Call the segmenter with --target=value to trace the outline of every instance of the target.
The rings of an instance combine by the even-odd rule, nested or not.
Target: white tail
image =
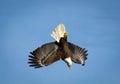
[[[65,37],[64,36],[65,31],[66,33],[64,24],[59,24],[54,30],[54,32],[53,30],[51,36],[58,42],[59,42],[61,37]]]

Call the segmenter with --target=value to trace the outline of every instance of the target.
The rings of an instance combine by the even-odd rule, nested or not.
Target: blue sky
[[[3,84],[81,84],[120,84],[120,60],[119,62],[120,57],[119,53],[120,49],[120,7],[120,0],[0,0],[0,47],[1,45],[0,52],[1,59],[0,64],[0,83]],[[69,33],[69,36],[68,40],[73,43],[79,46],[87,49],[89,54],[86,63],[84,67],[80,65],[73,63],[73,67],[70,71],[63,61],[59,61],[47,67],[36,69],[28,67],[28,63],[27,65],[29,52],[32,51],[43,44],[54,41],[54,40],[50,35],[51,31],[60,23],[65,24],[66,29]]]

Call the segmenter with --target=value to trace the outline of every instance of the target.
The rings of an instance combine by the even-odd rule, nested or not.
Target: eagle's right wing
[[[88,56],[87,52],[88,51],[84,49],[86,48],[80,48],[80,47],[69,42],[68,41],[68,46],[72,54],[71,59],[73,62],[84,65],[85,63],[86,58],[87,60],[87,54]]]
[[[58,60],[60,60],[60,56],[58,54],[57,56],[58,44],[57,46],[56,42],[50,42],[52,43],[48,43],[43,45],[32,52],[29,53],[32,55],[29,55],[29,60],[31,60],[27,63],[31,64],[29,65],[34,67],[37,68],[49,65]]]

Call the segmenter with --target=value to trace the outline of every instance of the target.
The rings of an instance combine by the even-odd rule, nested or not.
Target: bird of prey
[[[72,60],[75,63],[84,65],[85,63],[86,58],[87,60],[87,50],[84,48],[82,48],[72,43],[67,41],[68,33],[69,32],[66,32],[64,24],[59,24],[52,32],[51,36],[57,41],[53,42],[52,42],[44,44],[40,47],[39,47],[32,52],[30,52],[29,58],[29,62],[27,63],[29,63],[31,67],[37,68],[47,66],[59,60],[63,60],[67,65],[70,69],[72,66]]]

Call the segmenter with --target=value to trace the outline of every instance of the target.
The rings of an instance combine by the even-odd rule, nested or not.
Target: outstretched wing
[[[87,60],[87,54],[88,56],[87,52],[88,51],[84,49],[86,48],[80,48],[80,47],[73,44],[69,42],[68,41],[68,46],[72,54],[71,60],[76,63],[84,65],[85,63],[86,58]]]
[[[29,55],[29,60],[31,60],[27,63],[31,64],[29,65],[34,67],[37,68],[49,65],[56,61],[60,59],[60,56],[57,56],[57,52],[58,48],[57,44],[54,42],[50,42],[52,43],[48,43],[43,45],[32,52],[29,53],[32,55]]]

